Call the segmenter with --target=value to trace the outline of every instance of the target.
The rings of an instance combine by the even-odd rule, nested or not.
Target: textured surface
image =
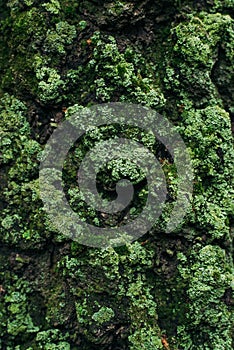
[[[98,350],[154,350],[158,349],[177,350],[233,350],[232,318],[233,299],[231,290],[233,221],[232,193],[233,153],[231,122],[234,113],[233,96],[233,56],[234,48],[233,5],[231,0],[192,1],[152,0],[138,1],[11,0],[1,1],[0,70],[1,77],[0,132],[1,153],[0,182],[0,348],[4,350],[61,349]],[[195,172],[193,202],[183,224],[176,232],[169,234],[163,233],[163,225],[176,197],[176,170],[169,156],[161,146],[152,144],[150,137],[131,129],[124,132],[131,138],[142,138],[150,149],[154,149],[162,164],[170,191],[170,197],[161,219],[151,232],[135,243],[124,247],[102,250],[85,247],[69,240],[53,229],[43,209],[38,186],[38,157],[50,135],[62,119],[75,111],[78,105],[109,102],[126,101],[146,105],[167,116],[177,127],[191,154]],[[74,208],[98,224],[108,224],[108,219],[79,205],[74,180],[74,163],[100,135],[86,137],[77,156],[71,153],[64,170],[71,202]],[[141,179],[135,183],[139,197],[132,210],[137,213],[144,203],[145,185]],[[105,183],[99,187],[107,196],[112,197],[112,187],[107,190],[110,173],[106,172],[102,177]],[[102,135],[108,134],[109,128],[103,128]],[[129,164],[130,175],[133,170]]]

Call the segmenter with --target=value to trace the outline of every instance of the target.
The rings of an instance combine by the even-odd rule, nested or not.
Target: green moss
[[[184,120],[184,126],[180,129],[183,133],[189,147],[193,162],[196,177],[195,182],[193,206],[193,222],[199,225],[214,239],[224,237],[229,235],[229,222],[228,218],[232,212],[232,189],[231,185],[232,181],[231,168],[233,167],[234,157],[232,146],[232,140],[230,120],[229,115],[224,110],[218,107],[208,107],[202,110],[190,110],[182,112],[182,117]]]
[[[31,349],[60,350],[70,350],[71,348],[69,343],[65,341],[63,341],[64,337],[58,329],[52,329],[50,330],[44,331],[38,332],[38,333],[36,337],[35,344]]]
[[[185,21],[173,27],[171,31],[174,45],[171,58],[167,60],[166,73],[164,80],[167,89],[173,89],[174,93],[177,92],[177,105],[191,103],[196,107],[201,108],[208,105],[213,105],[217,104],[223,106],[218,92],[212,80],[212,70],[219,57],[219,51],[220,45],[225,52],[226,56],[230,58],[231,53],[233,46],[232,32],[233,22],[230,16],[218,14],[209,14],[201,12],[198,16],[188,15]]]
[[[115,315],[114,311],[110,308],[106,307],[101,307],[99,310],[92,315],[92,319],[98,324],[102,324],[111,320]]]
[[[8,287],[8,293],[4,296],[4,300],[7,306],[6,315],[7,313],[7,321],[5,322],[6,326],[6,333],[8,334],[10,343],[16,337],[20,337],[25,340],[30,337],[30,333],[36,333],[39,331],[39,327],[35,326],[31,317],[29,308],[27,302],[27,296],[30,291],[29,285],[27,281],[19,281],[21,280],[15,282],[15,285]]]
[[[232,349],[232,316],[229,309],[222,300],[226,289],[230,288],[231,280],[231,276],[230,271],[227,266],[227,258],[224,251],[220,247],[208,245],[204,247],[197,245],[192,251],[189,258],[185,259],[180,255],[181,263],[178,268],[183,279],[187,281],[188,285],[187,294],[189,304],[186,316],[186,323],[178,327],[178,337],[180,340],[180,345],[185,349],[227,349]],[[225,337],[225,342],[222,341]]]
[[[1,160],[7,174],[5,186],[2,191],[2,201],[7,204],[1,212],[1,220],[0,233],[2,242],[9,243],[30,245],[31,244],[43,242],[45,238],[44,233],[45,228],[43,223],[46,219],[41,204],[38,182],[36,178],[38,174],[38,165],[39,167],[38,157],[41,151],[41,146],[35,141],[31,139],[31,133],[29,124],[25,118],[26,108],[24,104],[15,98],[5,95],[1,100],[0,118],[1,130],[1,144],[3,152]],[[30,211],[27,210],[30,205]]]
[[[60,10],[61,10],[61,6],[59,1],[57,0],[52,0],[49,2],[45,3],[42,5],[46,10],[52,14],[59,14]]]
[[[117,322],[116,316],[122,318],[127,316],[131,322],[131,327],[129,339],[132,349],[150,345],[153,350],[154,346],[159,349],[161,348],[160,332],[157,322],[157,315],[156,311],[157,307],[153,299],[144,273],[146,269],[151,269],[152,263],[153,251],[149,251],[144,248],[138,243],[128,244],[128,248],[124,253],[119,254],[112,248],[101,251],[99,250],[89,250],[86,256],[81,259],[67,257],[59,263],[59,269],[63,268],[63,272],[66,277],[70,279],[72,286],[79,275],[81,286],[76,286],[72,287],[73,293],[76,297],[76,307],[77,321],[81,328],[85,327],[86,331],[86,337],[94,342],[93,333],[93,327],[99,327],[112,324]],[[103,301],[101,297],[102,293],[108,294],[108,307]],[[119,304],[121,300],[128,304],[128,317],[125,308]],[[93,280],[86,284],[87,278],[91,273]],[[120,271],[124,268],[123,275]],[[137,331],[141,327],[141,332]],[[137,273],[135,276],[134,271]]]
[[[149,106],[162,106],[164,102],[164,97],[159,88],[157,88],[153,82],[153,75],[145,65],[144,58],[129,47],[122,55],[118,49],[117,44],[114,38],[110,36],[107,38],[102,38],[100,33],[95,33],[92,39],[94,45],[93,58],[89,63],[89,69],[93,69],[98,78],[94,80],[94,84],[93,88],[95,89],[97,98],[99,101],[106,102],[113,100],[113,94],[117,92],[120,93],[119,100],[145,104]],[[142,66],[142,72],[140,69]]]
[[[0,1],[1,9],[0,68],[2,77],[1,90],[0,121],[1,167],[0,172],[1,198],[0,231],[0,348],[10,350],[63,349],[82,350],[116,348],[136,350],[145,349],[163,349],[162,339],[167,339],[169,349],[227,350],[232,349],[231,281],[232,251],[231,245],[233,157],[230,117],[233,107],[231,86],[233,71],[233,20],[227,13],[232,1],[207,1],[204,5],[190,1],[162,1],[155,4],[123,1],[102,2],[98,1],[65,1],[12,0],[5,3]],[[115,101],[129,101],[152,107],[174,121],[190,152],[195,172],[193,201],[190,210],[176,233],[166,234],[162,230],[176,199],[177,187],[176,165],[165,155],[165,148],[155,142],[153,135],[144,131],[114,125],[91,130],[70,153],[64,165],[64,177],[67,194],[74,209],[98,226],[103,224],[114,225],[111,219],[105,221],[95,210],[84,206],[76,183],[77,167],[87,151],[98,141],[121,135],[142,143],[159,157],[167,181],[170,198],[158,224],[138,242],[114,249],[99,250],[82,246],[55,231],[44,212],[38,185],[38,158],[43,147],[34,138],[41,138],[35,124],[51,132],[47,125],[51,113],[61,111],[61,106],[68,106],[67,117],[91,104]],[[116,159],[97,178],[103,198],[112,199],[114,184],[123,176],[129,176],[137,189],[138,197],[129,213],[134,216],[140,212],[147,194],[147,188],[143,184],[143,174],[131,163]],[[55,193],[53,206],[57,200]]]

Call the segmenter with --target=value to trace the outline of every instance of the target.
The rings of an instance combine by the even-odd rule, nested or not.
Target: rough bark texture
[[[7,350],[55,349],[168,350],[233,350],[232,315],[233,304],[231,274],[233,270],[233,222],[232,191],[233,155],[231,125],[234,111],[233,98],[233,53],[234,49],[233,4],[231,0],[177,1],[167,0],[159,1],[149,0],[141,1],[10,0],[0,2],[1,35],[0,40],[1,103],[0,108],[0,141],[1,145],[0,192],[0,349]],[[133,102],[151,107],[171,120],[177,127],[190,151],[195,172],[193,202],[181,226],[173,233],[165,233],[163,227],[176,198],[175,168],[168,154],[159,145],[156,153],[159,157],[167,177],[170,196],[163,215],[157,225],[141,239],[124,247],[110,248],[103,250],[85,247],[68,239],[53,228],[44,211],[38,187],[39,155],[49,137],[60,122],[80,106],[117,101]],[[73,155],[65,173],[68,184],[73,189]],[[139,192],[144,189],[144,183],[140,182],[135,185]],[[77,210],[88,216],[87,210],[78,206]],[[108,173],[102,177],[108,182]],[[96,218],[90,213],[91,220]]]

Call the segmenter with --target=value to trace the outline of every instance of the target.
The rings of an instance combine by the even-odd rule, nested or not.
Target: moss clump
[[[190,256],[186,258],[183,254],[179,254],[180,263],[178,267],[182,279],[186,281],[188,287],[187,291],[188,303],[187,311],[185,319],[185,324],[178,327],[178,336],[181,345],[185,349],[224,349],[232,349],[232,323],[230,310],[225,303],[221,301],[224,296],[226,290],[230,287],[231,279],[231,275],[230,270],[227,265],[227,258],[224,250],[217,246],[205,245],[207,246],[196,245],[190,253]],[[225,342],[222,341],[225,337]]]
[[[233,167],[234,157],[232,146],[232,140],[230,120],[229,115],[221,108],[217,106],[211,106],[204,109],[197,110],[191,109],[185,110],[181,115],[184,121],[184,125],[180,129],[184,135],[184,139],[187,143],[192,156],[195,173],[195,181],[193,205],[193,212],[190,219],[194,224],[205,230],[210,239],[228,239],[229,235],[229,221],[232,211],[232,184],[233,178],[231,174],[231,168]]]
[[[229,66],[232,66],[233,30],[233,21],[229,15],[211,14],[201,12],[198,16],[188,15],[184,21],[173,27],[171,31],[172,35],[173,49],[167,61],[166,67],[165,86],[167,90],[176,93],[177,105],[192,105],[196,108],[202,108],[217,104],[222,106],[222,101],[218,90],[213,81],[213,70],[221,55],[220,50],[221,48]]]
[[[25,116],[26,112],[26,107],[21,101],[6,94],[1,100],[0,115],[1,113],[0,123],[1,145],[3,152],[1,156],[3,178],[1,184],[2,189],[1,196],[3,207],[1,213],[1,224],[0,229],[1,241],[8,244],[16,244],[28,246],[36,244],[41,244],[45,239],[45,225],[44,227],[45,218],[41,204],[37,177],[39,164],[38,157],[41,151],[41,146],[35,141],[31,139],[31,132],[29,124]]]

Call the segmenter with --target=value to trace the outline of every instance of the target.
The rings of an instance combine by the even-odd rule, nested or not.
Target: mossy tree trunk
[[[234,48],[233,5],[231,0],[192,1],[152,0],[139,1],[10,0],[1,2],[0,71],[1,76],[0,97],[0,141],[1,145],[0,196],[1,219],[0,232],[0,348],[4,350],[59,349],[166,350],[233,350],[232,317],[233,301],[231,275],[233,271],[233,215],[232,196],[233,150],[231,126],[234,111],[233,98],[233,52]],[[191,154],[195,174],[193,200],[182,225],[174,233],[166,233],[163,228],[171,207],[176,200],[176,191],[173,187],[174,165],[162,146],[157,151],[168,181],[170,197],[163,216],[154,228],[138,241],[121,247],[104,249],[89,248],[67,238],[53,228],[44,210],[38,186],[39,156],[51,134],[65,118],[82,106],[118,101],[131,102],[149,107],[165,116],[175,124]],[[69,186],[73,189],[74,181],[72,163],[76,161],[72,156],[65,170]],[[78,206],[77,210],[93,219],[104,220]],[[140,180],[136,185],[138,193],[145,188]],[[88,138],[80,153],[93,143]],[[135,209],[140,211],[142,203],[135,202]],[[103,179],[108,182],[108,174],[104,172]],[[73,202],[80,198],[74,194]]]

